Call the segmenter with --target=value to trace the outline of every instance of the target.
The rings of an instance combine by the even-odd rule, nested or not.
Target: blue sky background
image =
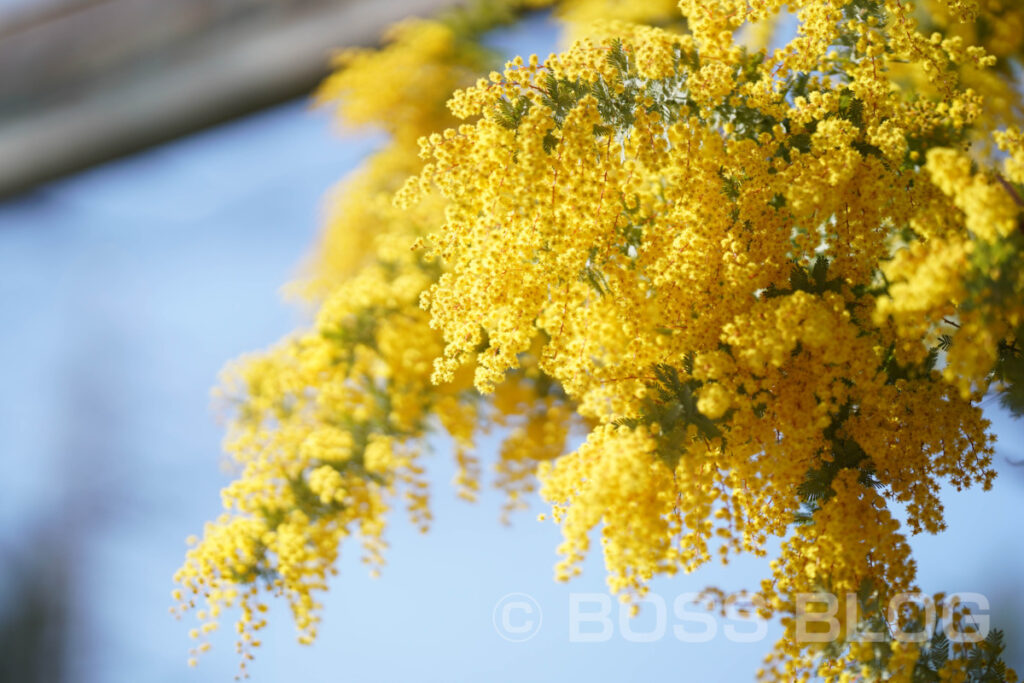
[[[4,466],[0,484],[0,609],[18,599],[9,580],[36,551],[68,557],[72,571],[70,678],[81,683],[233,680],[237,663],[229,628],[214,636],[214,648],[194,671],[186,668],[190,626],[169,617],[171,576],[182,559],[185,538],[219,513],[219,490],[229,479],[219,464],[221,430],[210,411],[209,390],[225,360],[268,345],[304,322],[301,313],[282,302],[278,289],[293,276],[317,236],[323,194],[381,141],[370,133],[339,134],[328,114],[296,101],[75,176],[0,205],[0,461]],[[582,577],[566,586],[553,581],[557,528],[533,521],[540,507],[516,518],[511,528],[498,523],[501,495],[488,491],[475,506],[457,500],[449,483],[454,475],[449,445],[438,438],[428,461],[436,522],[425,537],[396,513],[389,531],[389,564],[380,580],[369,579],[354,545],[345,548],[316,645],[299,647],[285,606],[273,607],[270,627],[252,670],[254,681],[524,681],[749,680],[776,635],[756,644],[731,644],[720,632],[709,644],[682,644],[672,637],[674,597],[712,585],[728,589],[755,587],[767,563],[748,560],[653,584],[669,605],[668,634],[654,643],[630,643],[618,630],[604,643],[569,643],[569,594],[605,591],[600,557],[589,558]],[[972,591],[990,595],[994,623],[1007,629],[1014,645],[1024,638],[1024,598],[1020,594],[1024,549],[1018,527],[1024,507],[1024,469],[1007,461],[1024,461],[1023,425],[1006,417],[992,401],[987,409],[1000,437],[995,491],[945,492],[949,532],[912,540],[925,590]],[[528,642],[507,642],[492,626],[494,604],[513,591],[531,595],[543,611],[542,627]],[[541,19],[495,35],[492,43],[507,53],[550,52],[555,32]],[[647,609],[632,628],[645,633],[654,619]],[[1019,646],[1010,655],[1020,666],[1024,652]]]

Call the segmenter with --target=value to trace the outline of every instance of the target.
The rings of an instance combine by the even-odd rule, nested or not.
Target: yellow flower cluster
[[[306,641],[316,635],[317,602],[345,537],[360,535],[370,564],[380,565],[386,512],[400,497],[424,530],[431,518],[418,454],[430,430],[444,429],[455,441],[459,494],[472,500],[482,484],[475,436],[490,424],[504,431],[494,471],[512,512],[538,487],[563,535],[557,578],[574,576],[598,528],[612,591],[642,597],[650,580],[744,552],[765,556],[774,537],[783,550],[761,587],[765,610],[788,628],[761,675],[770,680],[882,678],[905,681],[928,652],[893,641],[881,653],[853,642],[861,623],[841,623],[839,647],[822,648],[793,638],[797,594],[824,590],[859,594],[869,621],[890,595],[914,589],[914,562],[892,506],[906,507],[910,533],[943,530],[940,484],[991,486],[992,435],[976,403],[992,383],[1016,396],[1024,321],[1023,143],[1019,126],[995,132],[994,122],[1019,120],[1011,67],[1021,59],[1020,9],[994,1],[929,0],[927,15],[906,2],[680,0],[675,10],[663,3],[568,0],[558,7],[576,41],[560,54],[515,59],[473,83],[484,57],[466,28],[490,26],[501,13],[547,2],[495,2],[444,20],[402,23],[383,50],[347,52],[322,92],[352,122],[381,124],[392,139],[342,190],[305,289],[320,305],[314,328],[238,365],[226,384],[236,408],[227,445],[242,471],[223,494],[227,514],[209,527],[178,575],[184,608],[203,597],[208,630],[227,606],[242,605],[240,648],[247,656],[260,627],[261,588],[287,598]],[[794,39],[770,52],[750,50],[737,40],[744,28],[774,25],[786,4],[800,22]],[[942,680],[964,680],[966,664],[955,658],[940,666]],[[564,453],[573,426],[588,430],[580,448]],[[971,140],[993,141],[971,157]],[[1011,28],[984,28],[1005,17]]]
[[[383,563],[384,531],[389,510],[403,502],[413,523],[426,532],[431,519],[427,488],[418,459],[428,432],[441,427],[457,442],[461,492],[470,499],[479,487],[480,472],[472,447],[483,407],[470,386],[471,372],[440,388],[431,384],[432,363],[444,344],[417,303],[420,295],[438,276],[439,266],[412,250],[412,242],[440,220],[446,206],[440,197],[425,200],[414,212],[394,209],[391,198],[406,176],[421,169],[414,140],[452,120],[444,105],[453,90],[477,71],[485,52],[464,33],[470,28],[508,15],[508,7],[494,9],[493,3],[437,21],[405,22],[391,33],[389,46],[380,51],[350,51],[338,57],[343,68],[319,93],[326,102],[342,98],[342,113],[350,122],[382,124],[392,140],[337,191],[329,222],[308,279],[294,287],[318,304],[314,327],[285,340],[270,351],[241,359],[225,372],[220,397],[232,416],[226,444],[238,476],[222,493],[225,513],[205,528],[202,539],[195,539],[176,577],[175,614],[193,610],[201,625],[190,633],[202,641],[192,654],[207,651],[206,637],[234,609],[243,674],[265,624],[263,595],[282,596],[290,606],[303,643],[313,642],[320,617],[316,593],[325,590],[345,538],[359,536],[366,562],[375,574]],[[521,374],[519,398],[498,403],[486,414],[517,429],[507,436],[494,482],[508,493],[508,512],[523,507],[523,496],[536,488],[534,473],[538,462],[562,454],[573,413],[562,392],[537,370]],[[543,386],[543,406],[535,402]]]
[[[785,614],[797,614],[797,609],[792,596],[811,595],[822,592],[841,597],[869,593],[882,604],[888,604],[891,595],[913,590],[914,566],[906,540],[879,494],[858,482],[856,472],[848,469],[838,473],[833,483],[835,494],[815,515],[814,524],[802,526],[784,546],[781,557],[773,561],[774,577],[763,582],[762,593],[771,610]],[[820,651],[826,643],[814,643],[810,648],[797,637],[795,618],[786,617],[781,620],[786,632],[768,660],[767,678],[787,681],[808,680],[818,675],[835,679],[853,664],[858,670],[861,661],[870,661],[872,654],[855,647],[844,656],[823,665],[807,656],[805,650]],[[840,638],[855,641],[862,624],[857,619],[851,624],[845,599],[841,609],[836,610]],[[905,663],[889,661],[888,672],[891,680],[911,680],[909,676],[917,659],[916,652],[906,668]]]
[[[1013,184],[1021,184],[1020,160],[1024,155],[1019,134],[1014,129],[995,135],[997,144],[1009,153],[1001,176],[998,171],[973,171],[970,157],[954,149],[939,147],[928,150],[925,168],[939,194],[937,209],[945,216],[956,216],[960,220],[896,253],[883,270],[893,283],[888,297],[880,301],[875,318],[893,320],[908,350],[920,357],[926,348],[910,340],[934,338],[938,330],[946,330],[949,342],[943,374],[947,380],[958,387],[963,397],[981,396],[988,390],[993,366],[999,361],[1000,349],[1014,348],[1024,329],[1024,267],[1020,264],[1024,251],[1024,206]]]

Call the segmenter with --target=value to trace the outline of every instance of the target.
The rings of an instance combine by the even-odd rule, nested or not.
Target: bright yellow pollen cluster
[[[507,492],[506,517],[539,489],[563,535],[556,577],[569,580],[599,537],[611,590],[631,599],[644,595],[650,580],[742,553],[766,555],[775,541],[782,550],[760,588],[764,615],[778,617],[787,630],[759,675],[766,680],[907,680],[926,667],[940,680],[969,680],[968,646],[954,646],[951,660],[891,637],[878,648],[856,640],[892,594],[914,590],[915,570],[906,535],[944,529],[939,485],[991,487],[993,437],[977,403],[991,386],[1024,412],[1024,148],[1019,87],[1012,80],[1024,49],[1021,8],[1002,0],[803,0],[566,1],[558,8],[575,41],[559,54],[514,59],[487,76],[478,33],[516,11],[548,2],[483,2],[442,19],[403,23],[380,51],[349,51],[321,92],[352,122],[380,124],[392,138],[342,190],[304,290],[319,306],[314,326],[228,372],[224,393],[234,409],[227,445],[240,474],[224,492],[225,515],[209,526],[178,574],[181,607],[199,606],[208,631],[227,607],[241,606],[239,650],[247,657],[261,627],[262,592],[285,596],[307,643],[321,618],[315,596],[334,570],[342,539],[358,534],[373,568],[381,564],[386,513],[400,501],[424,531],[431,519],[420,454],[428,434],[445,431],[455,444],[458,493],[472,500],[480,490],[483,466],[475,441],[489,427],[504,436],[494,465],[495,483]],[[865,621],[841,622],[839,642],[827,648],[794,638],[799,594],[819,591],[858,594]],[[799,19],[795,37],[770,52],[740,43],[778,24],[784,6]],[[587,433],[578,449],[565,453],[572,429]],[[907,509],[907,531],[890,510]],[[912,623],[908,612],[889,626]]]

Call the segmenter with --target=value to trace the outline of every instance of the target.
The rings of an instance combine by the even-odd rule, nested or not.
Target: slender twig
[[[1000,174],[996,172],[996,178],[1011,196],[1017,205],[1024,207],[1024,201],[1017,192],[1013,185]]]
[[[1024,207],[1024,201],[1018,193],[1013,185],[1000,174],[996,172],[996,178],[1018,206]],[[1024,216],[1018,217],[1018,228],[1020,232],[1024,233]]]

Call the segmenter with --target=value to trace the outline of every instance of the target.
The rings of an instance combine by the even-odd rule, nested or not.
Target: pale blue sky
[[[372,135],[337,136],[328,114],[297,101],[101,167],[0,205],[0,309],[5,329],[0,338],[0,451],[5,468],[0,484],[0,553],[24,553],[32,534],[45,529],[73,556],[77,592],[73,606],[73,679],[82,683],[233,680],[236,663],[229,631],[221,634],[195,671],[186,668],[189,626],[169,618],[171,577],[184,552],[184,538],[219,512],[219,490],[228,480],[219,466],[221,432],[209,410],[209,391],[223,362],[243,352],[266,346],[302,322],[302,314],[282,303],[278,288],[292,277],[318,232],[322,195],[380,141]],[[669,612],[667,637],[651,643],[629,643],[618,629],[604,644],[568,642],[569,593],[605,590],[600,557],[589,558],[582,577],[567,586],[553,582],[557,528],[534,521],[539,506],[507,528],[498,523],[500,496],[488,490],[476,506],[457,501],[449,484],[454,474],[448,443],[436,439],[429,465],[436,519],[432,533],[423,537],[397,513],[387,536],[393,547],[382,579],[370,580],[350,545],[329,597],[319,641],[312,647],[297,646],[287,611],[279,604],[253,670],[255,681],[524,681],[749,680],[771,643],[733,644],[720,633],[708,644],[683,644],[672,638],[671,627],[681,622]],[[923,588],[983,592],[992,596],[994,622],[1010,628],[1010,614],[1024,615],[1019,579],[1024,553],[1016,526],[1024,509],[1024,469],[1007,466],[1006,458],[1024,461],[1023,429],[990,407],[1001,441],[996,466],[1002,473],[994,491],[946,495],[948,533],[914,540]],[[505,594],[529,593],[544,611],[540,631],[529,642],[507,642],[492,624],[493,607]],[[746,561],[653,585],[670,606],[676,596],[711,584],[726,588],[755,587],[766,564]],[[536,21],[495,36],[494,43],[507,52],[549,52],[553,29]],[[633,628],[644,633],[654,620],[648,609]],[[16,599],[0,584],[0,601]]]

